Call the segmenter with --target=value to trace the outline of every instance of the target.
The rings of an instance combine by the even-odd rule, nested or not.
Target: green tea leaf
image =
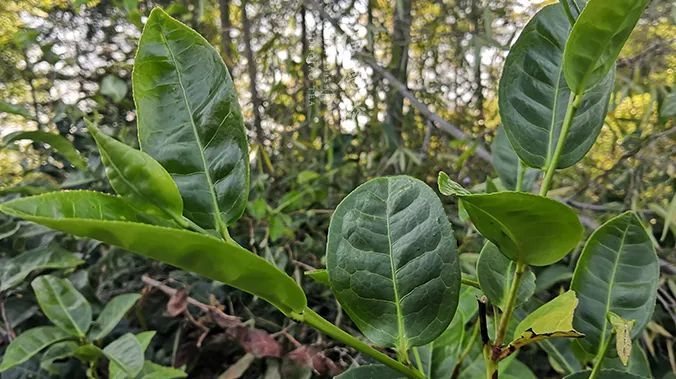
[[[462,351],[465,333],[465,319],[459,308],[447,329],[441,335],[428,345],[432,350],[432,354],[430,368],[431,378],[451,378],[453,370],[458,361],[458,357]]]
[[[103,78],[100,86],[100,90],[101,94],[107,96],[113,100],[113,102],[118,103],[124,99],[128,92],[127,83],[123,80],[113,75],[108,75]]]
[[[43,326],[30,329],[23,332],[12,341],[4,353],[2,362],[0,364],[0,372],[3,372],[26,361],[47,347],[55,343],[68,339],[73,337],[69,333],[59,328],[51,326]]]
[[[612,369],[601,369],[598,373],[594,379],[648,379],[645,377],[630,373]],[[564,377],[564,379],[588,379],[591,373],[591,370],[587,370],[585,371],[581,371]]]
[[[152,339],[156,333],[155,331],[147,331],[135,335],[134,337],[136,338],[141,348],[142,352],[146,351]],[[109,372],[108,379],[126,379],[127,377],[125,371],[118,363],[114,362],[110,362],[109,367]],[[148,361],[144,361],[143,368],[139,376],[143,377],[147,366]],[[165,372],[162,371],[157,371],[158,375]],[[150,376],[151,378],[154,376]]]
[[[575,94],[582,94],[585,90],[600,82],[613,67],[617,58],[625,43],[650,0],[589,0],[574,25],[565,47],[563,62],[563,70],[567,84]]]
[[[573,316],[578,302],[574,291],[567,291],[541,306],[524,318],[517,326],[514,333],[515,339],[509,344],[510,348],[516,350],[527,344],[547,339],[563,337],[579,338],[585,335],[573,329]]]
[[[103,349],[103,352],[110,361],[121,368],[129,377],[134,378],[141,372],[144,364],[144,356],[142,348],[135,336],[131,333],[127,333],[116,340],[112,342]]]
[[[73,355],[80,360],[85,363],[95,362],[105,357],[103,351],[97,346],[91,343],[87,343],[78,347],[74,352]]]
[[[54,374],[53,369],[54,371],[53,365],[55,361],[65,359],[73,356],[74,352],[79,346],[76,342],[72,341],[63,341],[54,344],[49,347],[44,353],[41,358],[40,365],[41,368]]]
[[[548,340],[542,340],[538,342],[538,345],[547,353],[550,364],[556,371],[562,374],[571,374],[582,370],[582,365],[573,352],[571,347],[572,345],[570,340],[558,339],[552,339]]]
[[[98,145],[102,161],[106,168],[106,173],[114,190],[132,205],[136,209],[143,213],[162,219],[181,220],[183,211],[183,201],[180,193],[173,179],[161,165],[146,153],[139,151],[104,134],[92,123],[88,123],[88,129]]]
[[[337,376],[333,379],[401,379],[407,378],[387,366],[374,364],[375,365],[368,365],[352,368]]]
[[[35,120],[35,118],[30,112],[26,110],[24,106],[19,105],[15,105],[4,101],[0,101],[0,112],[11,114],[19,115],[27,119],[31,120]]]
[[[133,93],[137,105],[139,138],[141,149],[157,160],[173,177],[184,199],[184,214],[202,227],[221,231],[240,217],[247,205],[249,186],[249,162],[247,141],[242,117],[232,80],[218,52],[202,36],[157,8],[152,11],[143,31],[137,52],[133,74]]]
[[[493,142],[491,146],[492,160],[492,164],[496,171],[502,184],[509,190],[515,190],[518,179],[520,169],[525,171],[523,174],[523,181],[521,191],[529,192],[538,174],[538,171],[529,167],[524,167],[517,154],[511,144],[507,136],[503,126],[499,126],[496,131]],[[493,193],[498,191],[489,191]]]
[[[0,292],[3,292],[19,284],[32,272],[37,270],[56,269],[63,269],[76,267],[84,262],[71,253],[57,246],[49,246],[45,248],[38,248],[27,251],[7,261],[2,268],[0,272]]]
[[[162,366],[146,360],[144,363],[140,376],[141,379],[169,379],[186,378],[187,374],[182,370],[175,368]]]
[[[87,163],[85,160],[68,139],[59,134],[40,131],[19,131],[6,135],[4,138],[4,143],[9,144],[16,141],[23,140],[31,140],[37,142],[48,144],[56,151],[69,161],[73,166],[83,171],[87,170]]]
[[[314,269],[316,270],[306,271],[304,274],[309,277],[314,281],[318,283],[324,284],[328,286],[330,286],[330,284],[328,272],[326,269]]]
[[[124,316],[134,305],[141,295],[137,294],[123,294],[115,297],[108,302],[97,318],[88,334],[88,338],[95,341],[101,339],[106,336],[111,332]]]
[[[70,281],[49,275],[43,275],[33,280],[31,284],[40,307],[44,314],[58,327],[72,334],[73,336],[84,337],[92,322],[92,313],[91,306],[81,293],[77,291]]]
[[[656,254],[650,237],[635,214],[628,212],[613,218],[601,226],[590,236],[578,261],[572,281],[571,287],[578,295],[580,303],[575,318],[575,328],[586,334],[586,338],[577,341],[587,353],[596,354],[600,345],[608,336],[611,327],[606,315],[612,312],[627,320],[636,320],[636,325],[631,332],[632,339],[636,337],[643,329],[650,319],[655,306],[659,274],[659,266]]]
[[[526,26],[512,47],[506,59],[499,85],[498,101],[501,120],[512,146],[523,162],[532,167],[544,168],[552,158],[557,143],[559,139],[567,105],[571,92],[567,85],[562,73],[564,48],[570,29],[570,24],[560,4],[552,4],[541,9]],[[556,167],[563,168],[571,166],[580,160],[589,150],[595,141],[603,125],[613,87],[614,71],[610,71],[596,86],[589,86],[575,114],[558,162]]]
[[[477,276],[482,290],[492,304],[497,305],[500,309],[504,311],[507,304],[508,296],[515,272],[516,268],[516,263],[504,256],[494,244],[490,242],[486,242],[480,254],[477,264]],[[517,299],[515,305],[523,304],[533,295],[535,288],[535,275],[530,271],[526,271],[523,275],[522,280],[517,293]]]
[[[455,242],[450,225],[437,195],[421,181],[405,176],[375,178],[356,188],[338,205],[331,219],[327,244],[327,267],[332,288],[341,304],[359,328],[370,339],[381,346],[392,346],[403,352],[410,347],[424,345],[435,339],[447,328],[457,307],[460,285],[460,274]]]
[[[302,312],[306,304],[306,299],[302,290],[293,279],[262,258],[233,243],[223,241],[210,236],[189,231],[144,224],[137,219],[137,213],[119,197],[88,191],[66,191],[18,199],[0,204],[0,212],[18,217],[65,232],[102,241],[213,279],[263,298],[285,313]]]
[[[461,200],[462,205],[469,215],[474,225],[482,235],[497,246],[500,252],[513,261],[520,262],[535,266],[546,266],[559,261],[575,247],[582,237],[583,229],[576,214],[567,206],[557,201],[544,197],[522,192],[503,192],[487,194],[471,194],[465,190],[445,191],[450,180],[446,174],[439,172],[439,186],[442,193],[455,193]],[[454,182],[453,187],[462,187]]]

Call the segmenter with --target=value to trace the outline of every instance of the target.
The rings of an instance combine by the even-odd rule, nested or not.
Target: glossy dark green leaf
[[[327,267],[332,288],[341,304],[362,332],[378,345],[395,347],[400,351],[406,351],[409,347],[427,344],[436,338],[447,328],[457,307],[460,285],[460,274],[455,242],[450,225],[437,195],[425,183],[410,177],[399,176],[373,179],[355,189],[338,205],[331,219],[327,245]]]
[[[176,229],[144,224],[137,217],[137,213],[118,197],[87,191],[68,191],[23,198],[0,204],[0,211],[69,233],[102,241],[222,282],[265,299],[287,314],[293,311],[302,312],[306,304],[305,294],[293,279],[260,257],[233,243],[223,241],[207,235]]]
[[[92,313],[91,306],[81,293],[77,291],[70,281],[49,275],[43,275],[33,280],[31,284],[40,307],[44,314],[57,326],[75,336],[84,337],[92,322]]]
[[[614,66],[617,58],[625,43],[650,0],[589,0],[574,25],[565,47],[563,62],[563,71],[568,85],[576,94],[580,94],[590,87],[601,81]]]
[[[545,167],[551,159],[560,134],[570,93],[562,72],[564,47],[570,30],[570,24],[560,4],[551,4],[539,11],[527,25],[511,49],[506,60],[499,86],[499,109],[501,118],[512,146],[523,162],[532,167],[541,168]],[[590,88],[584,93],[583,98],[575,114],[558,162],[558,168],[568,167],[579,161],[592,146],[602,127],[613,86],[614,74],[611,70],[599,84]]]
[[[521,190],[525,192],[530,191],[539,171],[529,167],[525,167],[518,157],[507,136],[503,126],[499,126],[496,131],[494,140],[491,146],[492,159],[492,163],[499,177],[502,184],[509,190],[515,190],[518,179],[520,169],[525,170],[523,174],[523,181]]]
[[[482,235],[497,246],[500,252],[512,260],[535,266],[543,266],[555,263],[571,251],[582,238],[583,229],[576,214],[567,206],[557,201],[544,197],[522,192],[503,192],[487,194],[471,194],[452,181],[445,173],[439,172],[439,188],[443,195],[451,195],[459,197],[472,222]]]
[[[659,266],[656,254],[650,237],[635,214],[628,212],[613,218],[601,226],[590,236],[578,261],[570,288],[577,292],[580,302],[575,319],[575,328],[587,335],[584,339],[578,341],[585,351],[594,355],[611,332],[611,325],[607,318],[608,313],[613,312],[626,320],[637,320],[631,334],[633,339],[641,332],[650,319],[655,306],[659,274]]]
[[[486,242],[480,254],[477,264],[477,276],[482,290],[492,304],[497,305],[500,309],[504,310],[507,304],[508,296],[516,269],[516,263],[502,254],[494,244],[490,242]],[[516,305],[524,303],[533,295],[535,288],[535,276],[532,271],[526,271],[523,276],[517,295]]]
[[[650,364],[646,354],[642,348],[639,338],[632,342],[631,354],[627,365],[623,364],[620,358],[612,348],[608,351],[602,363],[602,369],[611,369],[651,378],[652,376]]]
[[[406,377],[386,366],[382,365],[368,365],[364,366],[361,366],[349,369],[343,373],[333,378],[335,379],[405,379]]]
[[[221,230],[238,219],[244,211],[248,200],[249,174],[248,146],[242,117],[232,80],[218,52],[200,35],[157,8],[152,11],[141,36],[133,73],[133,89],[138,115],[138,130],[141,149],[160,162],[174,178],[184,199],[184,214],[202,227]]]
[[[573,276],[573,268],[569,267],[568,265],[559,263],[559,264],[548,266],[537,272],[537,279],[535,292],[539,293],[549,289],[557,283],[567,284]]]
[[[132,333],[127,333],[122,336],[108,345],[103,349],[103,352],[110,361],[121,368],[129,377],[134,378],[141,372],[144,364],[144,357],[143,350],[136,337]]]
[[[430,344],[432,356],[431,357],[430,372],[432,378],[450,378],[457,363],[460,354],[464,346],[463,345],[465,334],[465,322],[467,321],[459,308],[453,319],[446,330]]]
[[[7,144],[21,140],[31,140],[37,142],[48,144],[55,150],[64,157],[75,167],[83,171],[87,169],[87,163],[69,140],[59,134],[40,131],[21,131],[17,132],[11,133],[4,137],[4,143]]]
[[[115,297],[107,303],[97,318],[88,334],[88,338],[91,340],[98,340],[104,337],[110,333],[125,315],[134,305],[141,295],[137,294],[123,294]]]
[[[69,333],[59,328],[51,326],[43,326],[27,330],[20,334],[17,338],[12,341],[5,351],[0,364],[0,372],[3,372],[28,360],[35,355],[52,344],[68,339],[73,337]]]
[[[518,349],[524,345],[548,339],[565,337],[574,338],[582,338],[584,335],[573,328],[573,318],[578,302],[574,291],[567,291],[541,306],[526,316],[516,327],[514,333],[514,340],[510,343],[510,347]]]
[[[595,379],[647,379],[647,377],[637,375],[612,369],[604,369],[599,371],[599,372]],[[588,379],[591,373],[591,370],[586,370],[569,375],[563,378],[566,379]]]
[[[582,365],[574,354],[571,348],[571,340],[563,339],[552,339],[550,340],[543,340],[538,342],[538,345],[547,353],[551,366],[558,372],[562,374],[571,374],[582,370]]]
[[[0,292],[3,292],[19,284],[32,272],[37,270],[54,269],[63,269],[75,267],[83,263],[81,259],[77,258],[74,254],[63,249],[57,246],[50,246],[43,248],[38,248],[27,251],[5,262],[3,266],[0,270]]]
[[[88,128],[97,143],[101,156],[102,161],[106,168],[106,173],[114,190],[132,205],[136,209],[143,213],[162,219],[169,219],[180,222],[182,217],[183,209],[183,201],[180,193],[174,181],[167,171],[156,161],[144,152],[137,150],[102,133],[93,123],[89,123]]]

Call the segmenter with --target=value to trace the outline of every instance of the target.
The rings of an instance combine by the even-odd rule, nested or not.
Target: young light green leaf
[[[88,121],[88,129],[98,145],[102,161],[106,168],[106,173],[114,190],[125,199],[136,209],[141,212],[160,219],[167,219],[181,223],[183,210],[183,200],[174,180],[160,164],[147,154],[135,149],[104,134],[92,123]]]
[[[503,312],[507,304],[508,296],[515,272],[516,268],[516,263],[505,256],[499,250],[492,242],[487,241],[481,251],[477,264],[477,276],[482,290],[492,304],[497,305]],[[523,276],[517,295],[516,305],[524,303],[533,295],[535,288],[535,276],[532,271],[526,271]]]
[[[420,346],[431,342],[447,328],[457,307],[460,285],[460,274],[455,242],[450,225],[437,195],[425,184],[411,177],[398,176],[373,179],[355,189],[338,205],[331,219],[327,244],[327,266],[331,286],[342,306],[365,335],[379,345],[394,347],[402,352],[413,346]]]
[[[512,260],[535,266],[545,266],[557,262],[572,250],[582,238],[583,229],[576,214],[567,206],[557,201],[544,197],[522,192],[503,192],[487,194],[465,194],[457,190],[455,195],[461,199],[461,203],[469,215],[474,225],[482,235],[497,246],[500,252]],[[451,181],[445,174],[439,173],[439,183]],[[456,182],[455,187],[460,187]]]
[[[147,331],[134,335],[141,347],[142,352],[145,353],[152,339],[156,333],[155,331]],[[119,366],[116,362],[110,362],[109,367],[109,379],[126,379],[127,376],[123,368]],[[138,375],[143,378],[145,374],[143,373],[146,369],[148,361],[145,361],[141,373]],[[159,371],[158,374],[163,372],[164,371]]]
[[[606,316],[611,311],[625,319],[636,320],[636,325],[631,332],[632,339],[636,337],[643,329],[650,319],[655,306],[659,274],[659,266],[656,254],[650,237],[635,214],[628,212],[611,219],[595,231],[589,238],[578,261],[570,288],[576,291],[580,302],[575,319],[575,327],[587,336],[578,342],[585,351],[591,354],[596,354],[601,344],[611,332],[609,322]]]
[[[87,163],[85,160],[68,139],[59,134],[40,131],[19,131],[6,135],[4,138],[4,143],[9,144],[16,141],[23,140],[30,140],[47,144],[68,160],[73,166],[83,171],[87,170]]]
[[[614,65],[617,58],[625,43],[650,0],[589,0],[574,25],[566,44],[563,59],[563,70],[566,81],[573,92],[578,95],[601,81]]]
[[[31,284],[40,307],[43,312],[55,325],[74,336],[80,337],[84,337],[92,322],[92,313],[91,306],[81,293],[77,291],[70,281],[49,275],[43,275],[33,280]]]
[[[43,326],[27,330],[22,333],[15,339],[9,345],[4,353],[2,361],[0,364],[0,373],[18,365],[26,361],[47,347],[55,343],[68,339],[73,337],[69,333],[59,328],[51,326]]]
[[[571,93],[563,77],[563,50],[570,31],[570,24],[560,4],[551,4],[541,9],[526,26],[512,47],[506,59],[499,85],[498,99],[500,116],[507,135],[515,151],[522,161],[531,167],[544,168],[551,161],[561,133],[566,109]],[[558,169],[571,166],[581,159],[593,145],[603,125],[613,87],[614,71],[610,71],[598,85],[592,86],[585,92],[573,118],[557,164]]]
[[[185,378],[188,376],[187,373],[182,370],[175,368],[162,366],[146,360],[144,363],[143,368],[140,374],[140,379],[172,379]]]
[[[248,148],[242,115],[231,78],[218,52],[201,36],[157,7],[151,12],[140,39],[132,78],[134,97],[137,105],[139,138],[141,149],[157,160],[173,176],[184,199],[184,214],[202,227],[221,231],[238,219],[244,211],[248,199],[249,181],[249,167]]]
[[[65,232],[102,241],[219,281],[265,299],[286,314],[303,311],[307,301],[302,290],[293,279],[262,258],[233,243],[220,240],[213,237],[188,231],[144,224],[138,218],[137,212],[132,209],[119,197],[88,191],[66,191],[18,199],[0,204],[0,212],[19,217]]]
[[[304,274],[309,277],[314,281],[318,283],[324,284],[328,286],[330,286],[330,284],[328,272],[326,269],[314,269],[316,270],[306,271]]]
[[[459,196],[471,195],[471,193],[459,184],[452,180],[450,178],[445,172],[441,171],[438,175],[438,188],[441,194],[448,196]]]
[[[515,338],[509,345],[508,351],[513,351],[518,349],[527,344],[536,342],[547,339],[563,337],[579,338],[585,335],[573,329],[573,316],[578,302],[574,291],[567,291],[541,306],[524,318],[517,326],[514,333]]]
[[[115,297],[107,303],[92,326],[88,334],[88,338],[95,341],[101,339],[106,336],[111,332],[124,316],[134,305],[141,295],[137,294],[123,294]]]
[[[614,333],[616,337],[616,351],[624,367],[628,365],[631,354],[632,347],[631,330],[635,324],[635,320],[626,320],[612,312],[608,312],[608,320],[611,324]]]
[[[116,340],[112,342],[103,349],[103,352],[108,359],[124,371],[129,377],[134,378],[141,372],[144,364],[144,356],[142,348],[137,339],[133,334],[127,333]]]
[[[499,177],[502,184],[509,190],[515,190],[518,180],[519,175],[523,175],[521,191],[529,192],[538,174],[538,170],[529,167],[525,167],[524,163],[520,161],[519,157],[512,146],[506,134],[504,126],[499,126],[496,131],[494,139],[491,146],[492,158],[492,164]]]
[[[44,248],[38,248],[27,251],[7,261],[2,268],[0,272],[0,292],[3,292],[19,284],[32,272],[37,270],[54,269],[63,269],[75,267],[84,262],[71,253],[57,246],[49,246]]]
[[[97,346],[91,343],[87,343],[78,347],[73,354],[76,358],[85,363],[89,363],[98,361],[100,359],[104,358],[103,351]]]

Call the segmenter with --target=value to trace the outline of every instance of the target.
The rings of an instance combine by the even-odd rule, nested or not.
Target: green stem
[[[417,379],[425,379],[424,375],[415,369],[393,359],[339,328],[322,317],[311,309],[306,307],[302,314],[292,314],[292,318],[301,321],[338,341],[350,346],[362,353],[370,356],[378,361],[410,378]]]
[[[418,369],[418,371],[424,375],[424,368],[423,363],[418,350],[417,347],[413,347],[412,349],[413,351],[414,357],[416,361],[416,365]]]
[[[517,180],[515,188],[515,191],[519,192],[522,191],[523,187],[523,182],[526,169],[524,164],[519,158],[517,169]]]
[[[468,277],[463,274],[461,278],[461,283],[468,286],[474,287],[481,290],[479,282],[473,278]]]
[[[498,365],[496,361],[492,357],[492,350],[490,344],[486,344],[483,348],[484,361],[486,365],[486,379],[498,379]]]
[[[603,345],[602,345],[596,358],[594,364],[592,371],[588,379],[595,379],[601,371],[602,364],[605,356],[610,345],[610,342],[612,338],[612,334],[607,338],[606,338]]]
[[[519,287],[527,266],[523,263],[517,262],[515,274],[511,286],[504,312],[500,320],[500,323],[496,335],[495,346],[500,347],[504,340],[507,331],[508,325],[515,307]]]
[[[554,173],[556,171],[561,153],[565,144],[572,121],[579,102],[578,97],[571,93],[569,99],[565,116],[563,122],[562,128],[555,149],[554,153],[549,160],[546,170],[545,175],[540,191],[540,196],[545,196],[549,190]]]

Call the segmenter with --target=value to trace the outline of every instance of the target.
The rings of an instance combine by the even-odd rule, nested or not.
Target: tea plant
[[[158,9],[152,11],[140,39],[133,75],[134,98],[137,106],[140,152],[106,135],[91,121],[88,127],[99,148],[114,195],[87,191],[64,191],[17,199],[0,205],[1,212],[69,233],[102,241],[225,283],[268,301],[291,319],[307,324],[381,363],[347,370],[340,378],[421,378],[476,377],[477,373],[458,373],[468,360],[481,357],[472,367],[481,367],[486,378],[534,376],[515,356],[521,348],[537,343],[550,355],[550,360],[572,378],[643,377],[651,374],[633,341],[647,324],[655,305],[659,265],[650,236],[632,212],[613,217],[592,234],[583,248],[569,290],[538,307],[530,299],[536,288],[532,266],[550,266],[570,254],[585,234],[576,214],[564,204],[547,197],[556,170],[572,166],[587,153],[601,129],[613,87],[615,61],[648,0],[590,0],[586,5],[566,0],[541,9],[525,28],[508,55],[498,93],[503,126],[493,147],[500,183],[487,182],[486,193],[471,193],[440,172],[439,192],[459,198],[460,211],[487,241],[478,260],[476,279],[462,276],[453,231],[438,196],[424,182],[405,176],[376,178],[358,187],[339,204],[332,217],[327,242],[327,268],[308,275],[327,284],[361,333],[378,347],[392,349],[396,359],[332,324],[310,308],[299,284],[268,261],[246,250],[231,238],[227,228],[239,219],[247,204],[249,185],[248,149],[242,116],[229,73],[215,50],[200,35]],[[544,174],[538,195],[527,193],[540,170]],[[5,355],[3,369],[24,358]],[[20,352],[19,337],[7,350]],[[129,335],[122,343],[141,344]],[[48,345],[44,343],[31,348],[36,353]],[[124,367],[129,378],[139,373]],[[464,326],[475,321],[468,334]]]
[[[0,373],[25,362],[45,349],[40,361],[41,368],[50,373],[57,373],[58,369],[54,368],[55,362],[75,357],[88,367],[87,376],[91,378],[97,378],[97,368],[104,359],[108,359],[108,378],[181,378],[187,376],[182,370],[158,365],[150,361],[144,360],[144,353],[155,333],[151,331],[143,332],[136,335],[127,333],[101,348],[101,343],[113,330],[141,296],[137,294],[121,294],[111,299],[94,320],[92,316],[92,307],[83,295],[68,280],[49,275],[42,275],[33,280],[31,284],[40,308],[53,325],[35,327],[27,330],[14,339],[5,352],[0,368]],[[17,278],[25,278],[29,271],[36,269],[71,267],[74,263],[82,263],[67,252],[52,248],[49,253],[36,256],[35,252],[27,252],[17,257],[8,265],[9,269],[3,272],[2,288],[7,289],[15,283]]]

